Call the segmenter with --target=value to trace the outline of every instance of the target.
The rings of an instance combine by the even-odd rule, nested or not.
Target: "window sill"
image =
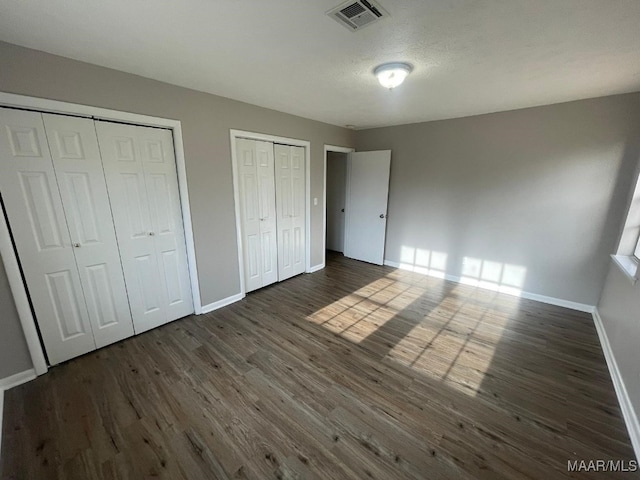
[[[637,259],[635,257],[622,255],[611,255],[614,262],[631,282],[632,285],[635,285],[638,279],[638,275],[640,274],[640,270]]]

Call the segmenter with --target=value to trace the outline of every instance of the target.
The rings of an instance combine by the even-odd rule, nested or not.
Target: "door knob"
[[[344,213],[345,211],[344,207],[343,209],[342,207],[341,212]]]
[[[384,219],[385,217],[385,215],[384,214],[380,214],[379,217],[379,218]]]
[[[75,243],[72,245],[76,248],[80,248],[81,246],[81,244],[79,243]]]
[[[149,236],[153,236],[156,234],[153,232],[149,232]]]

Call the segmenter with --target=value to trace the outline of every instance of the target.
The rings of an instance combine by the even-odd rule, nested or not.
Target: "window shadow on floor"
[[[343,268],[377,273],[366,282],[355,281],[348,293],[309,316],[310,321],[357,345],[371,359],[414,376],[416,383],[442,386],[462,393],[478,402],[507,412],[518,421],[528,421],[545,430],[549,437],[564,436],[582,447],[583,455],[604,455],[608,458],[632,459],[634,456],[594,326],[590,315],[521,298],[387,267],[362,266],[361,262],[335,257],[328,259],[330,272],[335,261]]]

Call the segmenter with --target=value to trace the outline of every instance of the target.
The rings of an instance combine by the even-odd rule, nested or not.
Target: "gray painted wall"
[[[636,413],[640,414],[640,365],[638,361],[638,347],[640,343],[640,282],[633,286],[617,265],[611,262],[608,274],[598,306],[598,310],[607,334],[609,342],[621,375]]]
[[[345,209],[346,197],[347,154],[338,152],[327,152],[327,174],[326,183],[327,225],[326,229],[327,233],[326,244],[327,249],[339,252],[344,252],[344,243],[345,213],[341,210]]]
[[[413,249],[418,249],[418,262],[423,262],[428,251],[447,255],[446,274],[465,277],[465,269],[474,265],[474,259],[464,263],[465,257],[484,261],[487,267],[506,265],[510,273],[526,268],[522,291],[593,305],[597,303],[609,265],[609,254],[614,251],[638,154],[640,135],[640,94],[635,93],[472,117],[359,131],[356,135],[357,150],[392,149],[386,260],[411,263]],[[489,280],[493,280],[494,271],[486,268]]]
[[[640,282],[633,285],[617,264],[611,261],[608,274],[598,306],[598,311],[608,338],[610,346],[636,414],[640,414],[640,369],[637,353],[640,342]],[[635,245],[638,237],[636,208],[640,207],[640,158],[635,175],[631,176],[632,185],[638,185],[634,188],[630,188],[625,210],[630,212],[624,226],[620,230],[621,241],[618,249],[611,252],[623,255],[631,255],[635,249]]]
[[[185,156],[202,303],[205,305],[238,293],[240,287],[238,270],[229,129],[238,129],[311,141],[311,195],[318,198],[318,206],[311,206],[311,264],[315,265],[322,262],[323,213],[322,209],[324,144],[353,146],[354,133],[349,130],[236,101],[159,82],[145,78],[5,43],[0,42],[0,91],[180,120],[182,124]],[[3,302],[0,306],[0,318],[11,317],[14,306]],[[5,364],[5,350],[0,350],[0,365]]]
[[[0,380],[12,375],[32,368],[32,364],[18,315],[5,272],[4,266],[0,263]]]
[[[159,82],[141,77],[0,42],[0,57],[2,61],[2,74],[0,78],[0,91],[21,94],[173,119],[181,120],[201,292],[203,304],[208,304],[238,293],[239,289],[229,130],[237,129],[307,140],[311,142],[311,195],[319,198],[318,206],[312,207],[311,232],[312,266],[322,262],[322,212],[320,200],[322,196],[324,144],[353,145],[353,131],[240,102]]]

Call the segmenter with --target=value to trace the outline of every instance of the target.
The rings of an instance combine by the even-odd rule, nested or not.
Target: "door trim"
[[[324,146],[323,165],[323,199],[322,203],[323,209],[323,226],[322,249],[322,263],[313,267],[313,271],[317,271],[325,268],[326,262],[326,245],[327,223],[327,155],[329,152],[344,153],[352,153],[356,151],[355,148],[349,147],[344,147],[325,144]]]
[[[278,143],[287,145],[305,147],[305,153],[305,238],[305,272],[309,273],[313,270],[310,265],[311,223],[310,158],[310,141],[240,130],[230,129],[230,135],[232,168],[235,214],[236,224],[237,249],[240,283],[240,299],[246,295],[246,291],[244,279],[244,267],[240,213],[239,190],[237,167],[236,139],[241,138]]]
[[[30,304],[23,281],[16,254],[15,254],[4,212],[0,212],[0,252],[8,280],[10,288],[26,341],[35,372],[38,376],[46,373],[48,369],[41,343],[40,342]]]
[[[195,314],[200,315],[202,311],[189,200],[184,152],[181,124],[179,120],[168,119],[47,99],[0,92],[0,106],[26,109],[46,113],[69,114],[99,120],[116,121],[143,126],[160,127],[172,130],[182,214],[190,278]],[[36,374],[41,375],[47,372],[47,365],[45,360],[44,351],[39,339],[34,318],[31,311],[27,295],[4,215],[0,215],[0,254],[5,266],[7,275]]]

